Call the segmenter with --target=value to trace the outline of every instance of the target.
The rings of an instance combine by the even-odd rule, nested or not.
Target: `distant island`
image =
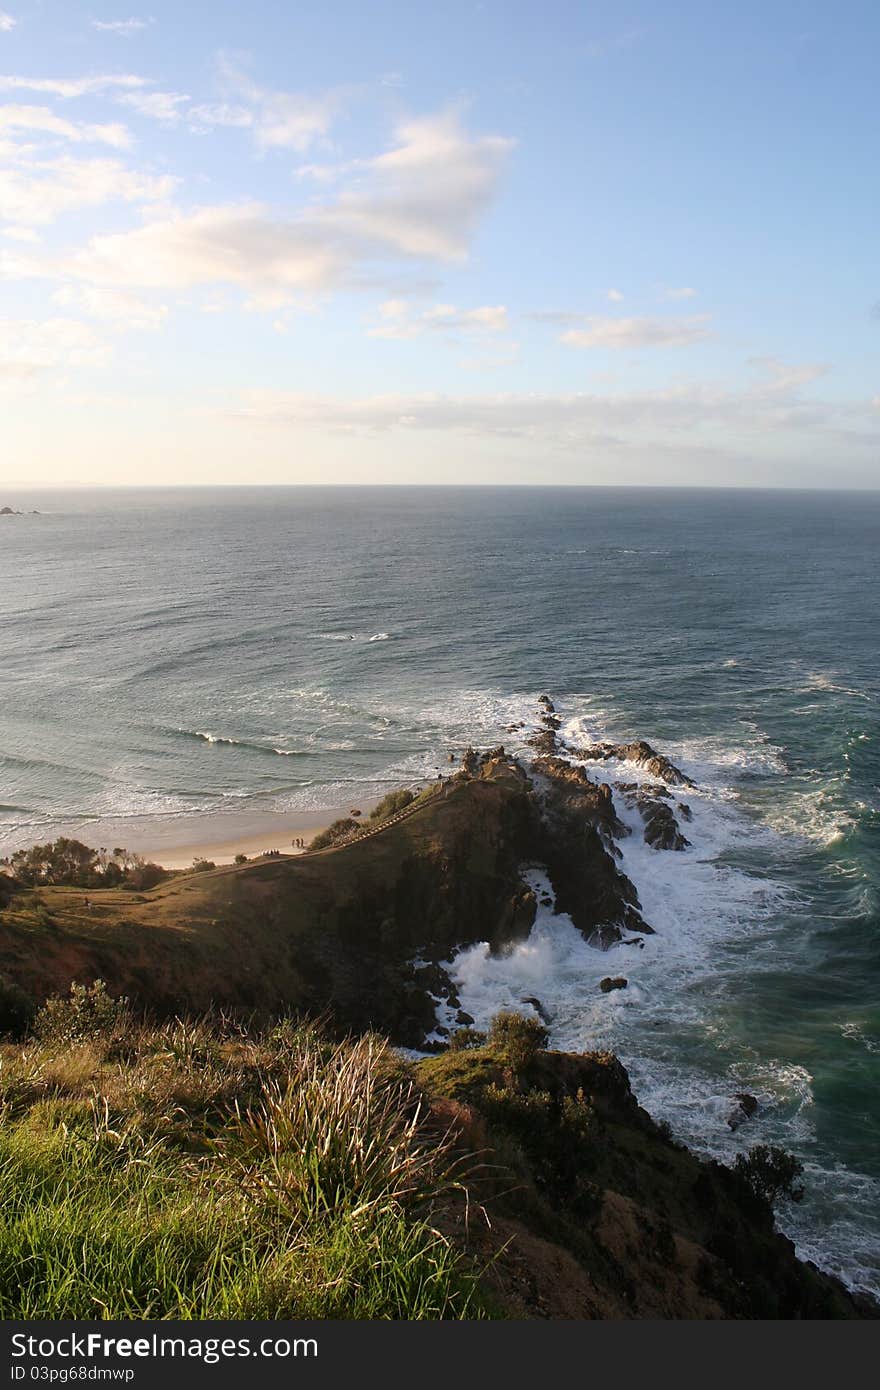
[[[8,506],[0,507],[0,516],[19,516],[27,514]],[[39,515],[40,513],[35,509],[30,512],[31,515]]]

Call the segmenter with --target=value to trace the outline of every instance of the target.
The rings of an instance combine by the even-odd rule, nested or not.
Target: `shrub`
[[[156,886],[168,877],[168,871],[158,864],[149,861],[144,863],[135,865],[126,872],[125,879],[125,886],[136,891],[146,891]]]
[[[803,1172],[803,1165],[795,1156],[779,1146],[758,1145],[751,1148],[747,1155],[738,1154],[732,1169],[747,1185],[755,1196],[773,1207],[781,1197],[799,1203],[804,1195],[804,1186],[795,1186],[795,1182]]]
[[[234,856],[234,862],[237,866],[243,864],[247,862],[247,856],[243,853],[239,853]]]
[[[308,848],[313,851],[337,846],[348,842],[359,830],[358,822],[351,817],[338,819],[326,829],[313,838]]]
[[[126,998],[114,998],[108,994],[104,981],[97,978],[90,987],[72,982],[68,997],[55,996],[47,1000],[34,1019],[33,1031],[40,1040],[68,1045],[78,1043],[101,1034],[106,1034],[109,1041],[124,1032],[131,1019]]]
[[[377,823],[387,819],[409,806],[416,799],[414,793],[407,789],[398,789],[387,794],[370,813],[370,821]]]
[[[192,872],[206,872],[216,869],[216,863],[202,857],[197,857],[193,859]]]
[[[9,1034],[18,1039],[28,1030],[36,1010],[35,1002],[29,994],[4,975],[0,975],[0,1033]]]
[[[486,1033],[471,1027],[457,1028],[451,1035],[448,1044],[448,1050],[453,1052],[462,1051],[483,1047],[488,1039]]]
[[[500,1011],[492,1020],[488,1038],[489,1046],[501,1055],[514,1070],[522,1070],[530,1064],[541,1049],[545,1048],[549,1037],[548,1031],[539,1020],[511,1011]]]

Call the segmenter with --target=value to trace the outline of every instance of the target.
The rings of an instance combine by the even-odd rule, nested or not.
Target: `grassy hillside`
[[[458,1165],[409,1080],[381,1041],[372,1036],[339,1044],[314,1028],[283,1023],[264,1033],[249,1033],[217,1020],[146,1026],[85,991],[38,1019],[39,1038],[2,1048],[2,1122],[0,1126],[0,1318],[432,1318],[482,1315],[471,1266],[435,1227],[436,1209],[453,1189]]]
[[[540,1051],[539,1040],[499,1032],[481,1046],[407,1065],[373,1034],[340,1041],[320,1026],[285,1021],[257,1030],[219,1018],[147,1025],[95,987],[52,1002],[38,1015],[28,1040],[0,1045],[0,1318],[380,1318],[539,1317],[586,1318],[857,1317],[863,1313],[838,1284],[796,1261],[790,1243],[774,1231],[771,1208],[740,1175],[696,1159],[639,1110],[622,1066],[610,1055],[569,1055]]]

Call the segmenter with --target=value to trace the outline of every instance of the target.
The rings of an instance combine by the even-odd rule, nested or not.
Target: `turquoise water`
[[[292,489],[14,494],[1,500],[42,514],[0,519],[0,854],[75,823],[96,843],[107,820],[137,828],[190,816],[326,806],[435,773],[461,742],[518,744],[506,726],[536,717],[535,697],[547,691],[558,704],[570,740],[647,738],[675,758],[699,783],[686,854],[657,854],[630,837],[625,860],[657,936],[623,962],[593,952],[555,916],[542,914],[530,942],[502,967],[478,952],[457,964],[470,1003],[487,1011],[529,987],[553,1010],[555,1041],[571,1046],[610,1042],[629,1066],[642,1102],[693,1144],[726,1158],[756,1142],[783,1142],[806,1162],[808,1199],[780,1215],[802,1252],[861,1287],[880,1289],[880,922],[880,688],[877,621],[880,494],[588,489]],[[760,1114],[733,1134],[725,1121],[737,1089],[759,1096]],[[595,982],[612,969],[629,975],[629,990],[596,998]]]

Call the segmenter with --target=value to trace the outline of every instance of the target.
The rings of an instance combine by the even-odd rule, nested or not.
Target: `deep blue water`
[[[557,1040],[573,1046],[610,1041],[631,1069],[641,1100],[691,1142],[725,1157],[756,1142],[784,1142],[807,1163],[808,1199],[780,1217],[803,1251],[862,1287],[880,1288],[880,789],[880,677],[878,673],[880,494],[596,489],[293,489],[14,493],[0,500],[42,514],[0,519],[0,854],[75,823],[96,844],[108,819],[142,830],[152,819],[332,804],[434,773],[461,742],[517,744],[507,725],[534,717],[537,694],[551,694],[572,737],[645,737],[672,755],[698,780],[691,850],[680,856],[627,848],[627,864],[658,933],[629,968],[631,989],[596,1001],[593,973],[608,974],[608,960],[566,937],[559,920],[544,924],[504,970],[476,957],[460,964],[474,1007],[498,1005],[529,979],[554,1004]],[[762,1112],[733,1135],[724,1120],[736,1089],[758,1094]]]

